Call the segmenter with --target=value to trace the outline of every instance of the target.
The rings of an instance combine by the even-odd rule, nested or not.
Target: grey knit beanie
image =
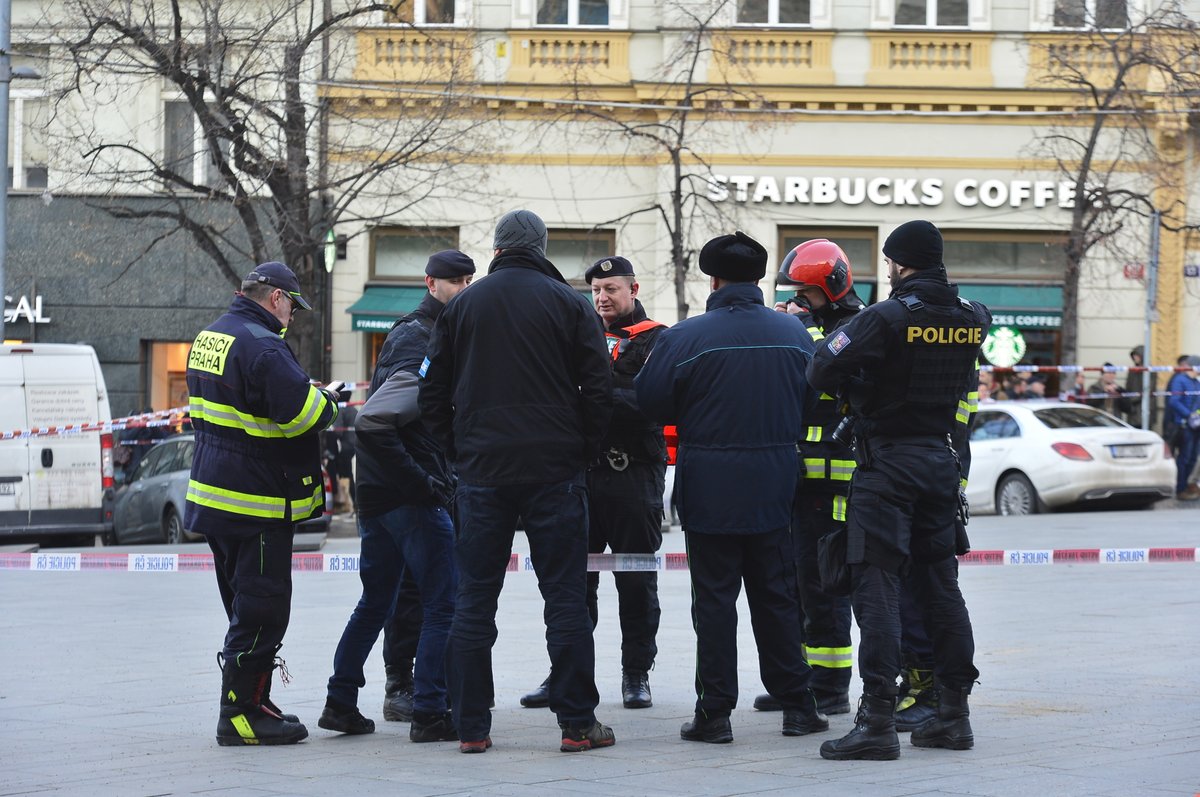
[[[547,240],[547,229],[541,218],[531,211],[522,209],[509,212],[498,221],[495,229],[493,249],[502,249],[516,248],[532,249],[544,257]]]

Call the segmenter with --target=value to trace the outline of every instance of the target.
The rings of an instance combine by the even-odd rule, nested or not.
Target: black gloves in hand
[[[794,306],[799,309],[801,315],[810,314],[812,310],[811,305],[806,296],[799,293],[788,299],[787,304],[791,306]]]
[[[428,476],[426,482],[432,498],[435,503],[442,506],[449,507],[453,505],[455,490],[454,486],[443,481],[433,476]]]

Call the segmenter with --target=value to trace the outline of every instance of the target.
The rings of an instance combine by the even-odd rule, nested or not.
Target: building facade
[[[879,246],[894,226],[913,218],[931,219],[945,235],[947,269],[966,296],[983,301],[1023,344],[1018,363],[1066,363],[1062,324],[1071,264],[1064,251],[1071,229],[1080,154],[1052,155],[1052,136],[1084,142],[1097,115],[1064,70],[1103,87],[1113,62],[1104,46],[1153,39],[1145,24],[1162,10],[1153,0],[582,0],[421,0],[355,29],[344,43],[350,56],[313,75],[307,90],[334,109],[344,130],[364,122],[411,121],[452,97],[464,141],[420,199],[385,215],[386,196],[363,193],[333,230],[345,253],[331,254],[327,321],[331,372],[317,377],[366,379],[388,327],[420,301],[424,260],[437,249],[460,248],[486,273],[494,221],[517,206],[535,210],[551,228],[548,255],[581,290],[583,269],[602,254],[622,254],[636,265],[648,313],[666,323],[703,310],[708,283],[695,265],[695,254],[707,239],[739,227],[765,244],[775,265],[802,239],[825,236],[839,243],[852,259],[856,289],[865,302],[886,298],[888,286]],[[1150,221],[1133,213],[1098,236],[1079,270],[1077,364],[1128,363],[1128,351],[1151,333],[1151,363],[1168,365],[1181,353],[1200,352],[1200,247],[1189,233],[1198,185],[1186,92],[1143,71],[1133,77],[1093,156],[1110,189],[1139,194],[1168,214],[1160,238],[1154,312],[1147,312],[1152,267]],[[23,86],[10,103],[10,192],[68,198],[82,183],[54,165],[62,150],[45,144],[46,109],[37,87]],[[124,124],[172,158],[194,160],[197,183],[206,179],[193,117],[175,96],[158,84],[141,88]],[[154,347],[163,331],[136,330],[139,384],[129,404],[158,404],[172,371]],[[167,296],[163,302],[196,302],[173,320],[169,341],[189,341],[220,304],[210,290],[203,296]],[[55,231],[44,225],[12,258],[20,291]],[[335,164],[388,154],[383,144],[323,153]],[[44,48],[34,19],[18,14],[13,40]],[[132,365],[132,352],[100,355],[107,372]],[[1124,148],[1119,132],[1136,130],[1149,146]],[[92,330],[67,326],[59,339],[89,340]],[[66,300],[40,288],[46,306]],[[115,253],[101,266],[116,270],[123,261]],[[1200,6],[1184,15],[1200,21]]]

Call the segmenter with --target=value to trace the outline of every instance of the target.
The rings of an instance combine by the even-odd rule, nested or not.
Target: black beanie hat
[[[430,256],[425,269],[426,276],[445,279],[471,275],[476,272],[476,267],[472,259],[463,252],[454,249],[440,251]]]
[[[926,220],[913,220],[905,223],[896,228],[887,238],[883,246],[883,253],[898,265],[920,270],[938,268],[943,265],[943,238],[936,226]]]
[[[704,245],[699,256],[699,267],[702,272],[711,276],[735,282],[754,282],[762,279],[766,275],[767,251],[761,244],[742,232],[738,231],[733,234],[720,236],[711,240]]]

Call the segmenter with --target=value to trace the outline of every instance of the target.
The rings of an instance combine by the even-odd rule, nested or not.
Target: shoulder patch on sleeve
[[[827,344],[828,349],[836,356],[848,345],[850,344],[851,340],[847,334],[843,331],[839,331],[830,339]]]
[[[425,357],[419,369],[419,375],[422,379],[426,376],[430,361],[428,357]]]

